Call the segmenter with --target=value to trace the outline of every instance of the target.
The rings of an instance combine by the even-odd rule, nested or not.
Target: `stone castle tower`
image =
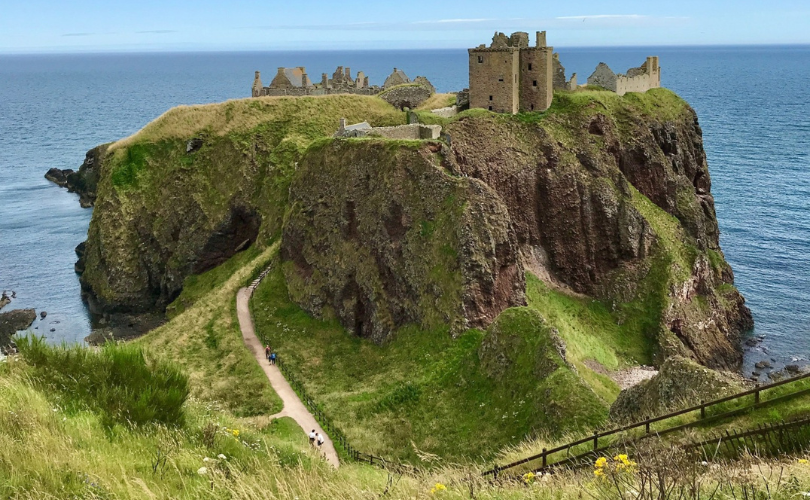
[[[514,33],[509,37],[502,33],[496,33],[490,47],[483,45],[469,50],[470,108],[482,108],[497,112],[515,114],[519,112],[544,111],[550,106],[553,98],[553,48],[546,45],[546,31],[536,33],[536,46],[529,47],[529,33],[521,32]]]

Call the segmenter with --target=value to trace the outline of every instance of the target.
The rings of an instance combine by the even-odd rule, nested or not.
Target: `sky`
[[[300,1],[252,0],[213,1],[141,0],[122,2],[114,0],[3,0],[0,12],[0,53],[287,50],[450,48],[472,47],[490,40],[494,31],[549,31],[549,44],[562,47],[607,46],[810,44],[810,0],[653,0],[633,1],[578,0],[547,2],[536,0],[409,0],[405,1],[307,0]]]

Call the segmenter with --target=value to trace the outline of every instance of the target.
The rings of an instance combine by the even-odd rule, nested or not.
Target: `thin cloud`
[[[488,22],[499,21],[498,19],[490,18],[482,18],[466,19],[460,18],[462,19],[454,19],[432,20],[417,21],[409,24],[448,24],[471,23],[475,23]]]
[[[176,33],[179,31],[175,30],[146,30],[144,31],[137,31],[136,34],[167,34]]]
[[[689,17],[682,17],[674,16],[664,17],[644,15],[634,14],[603,14],[601,15],[566,16],[560,16],[555,18],[557,20],[618,20],[620,21],[625,20],[629,21],[644,20],[685,20]]]
[[[97,33],[68,33],[60,35],[63,37],[80,37],[93,36],[97,35]]]

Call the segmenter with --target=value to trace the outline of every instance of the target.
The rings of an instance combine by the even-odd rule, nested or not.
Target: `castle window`
[[[484,61],[484,57],[480,55],[478,57],[478,63],[483,63]]]
[[[499,78],[499,82],[503,82],[505,80],[503,78]]]
[[[493,101],[493,97],[491,94],[489,97],[489,101]]]
[[[528,65],[528,70],[531,71],[532,69],[532,65],[530,62]]]
[[[534,104],[531,104],[530,108],[532,112],[533,110],[534,112]]]
[[[494,109],[492,108],[494,107],[490,106],[488,107],[489,111],[491,111]]]
[[[537,87],[537,80],[534,80],[533,82],[533,86],[536,87]]]

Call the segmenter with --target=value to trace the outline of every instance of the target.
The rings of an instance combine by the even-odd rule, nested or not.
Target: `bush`
[[[151,423],[159,423],[169,426],[182,426],[184,422],[183,405],[189,394],[188,377],[174,364],[159,360],[148,359],[142,346],[108,343],[99,349],[90,349],[79,346],[67,347],[55,347],[47,345],[40,337],[29,337],[18,340],[18,347],[23,357],[33,368],[33,379],[50,392],[60,394],[67,406],[82,406],[99,413],[106,427],[111,427],[116,424],[131,426],[140,426]]]

